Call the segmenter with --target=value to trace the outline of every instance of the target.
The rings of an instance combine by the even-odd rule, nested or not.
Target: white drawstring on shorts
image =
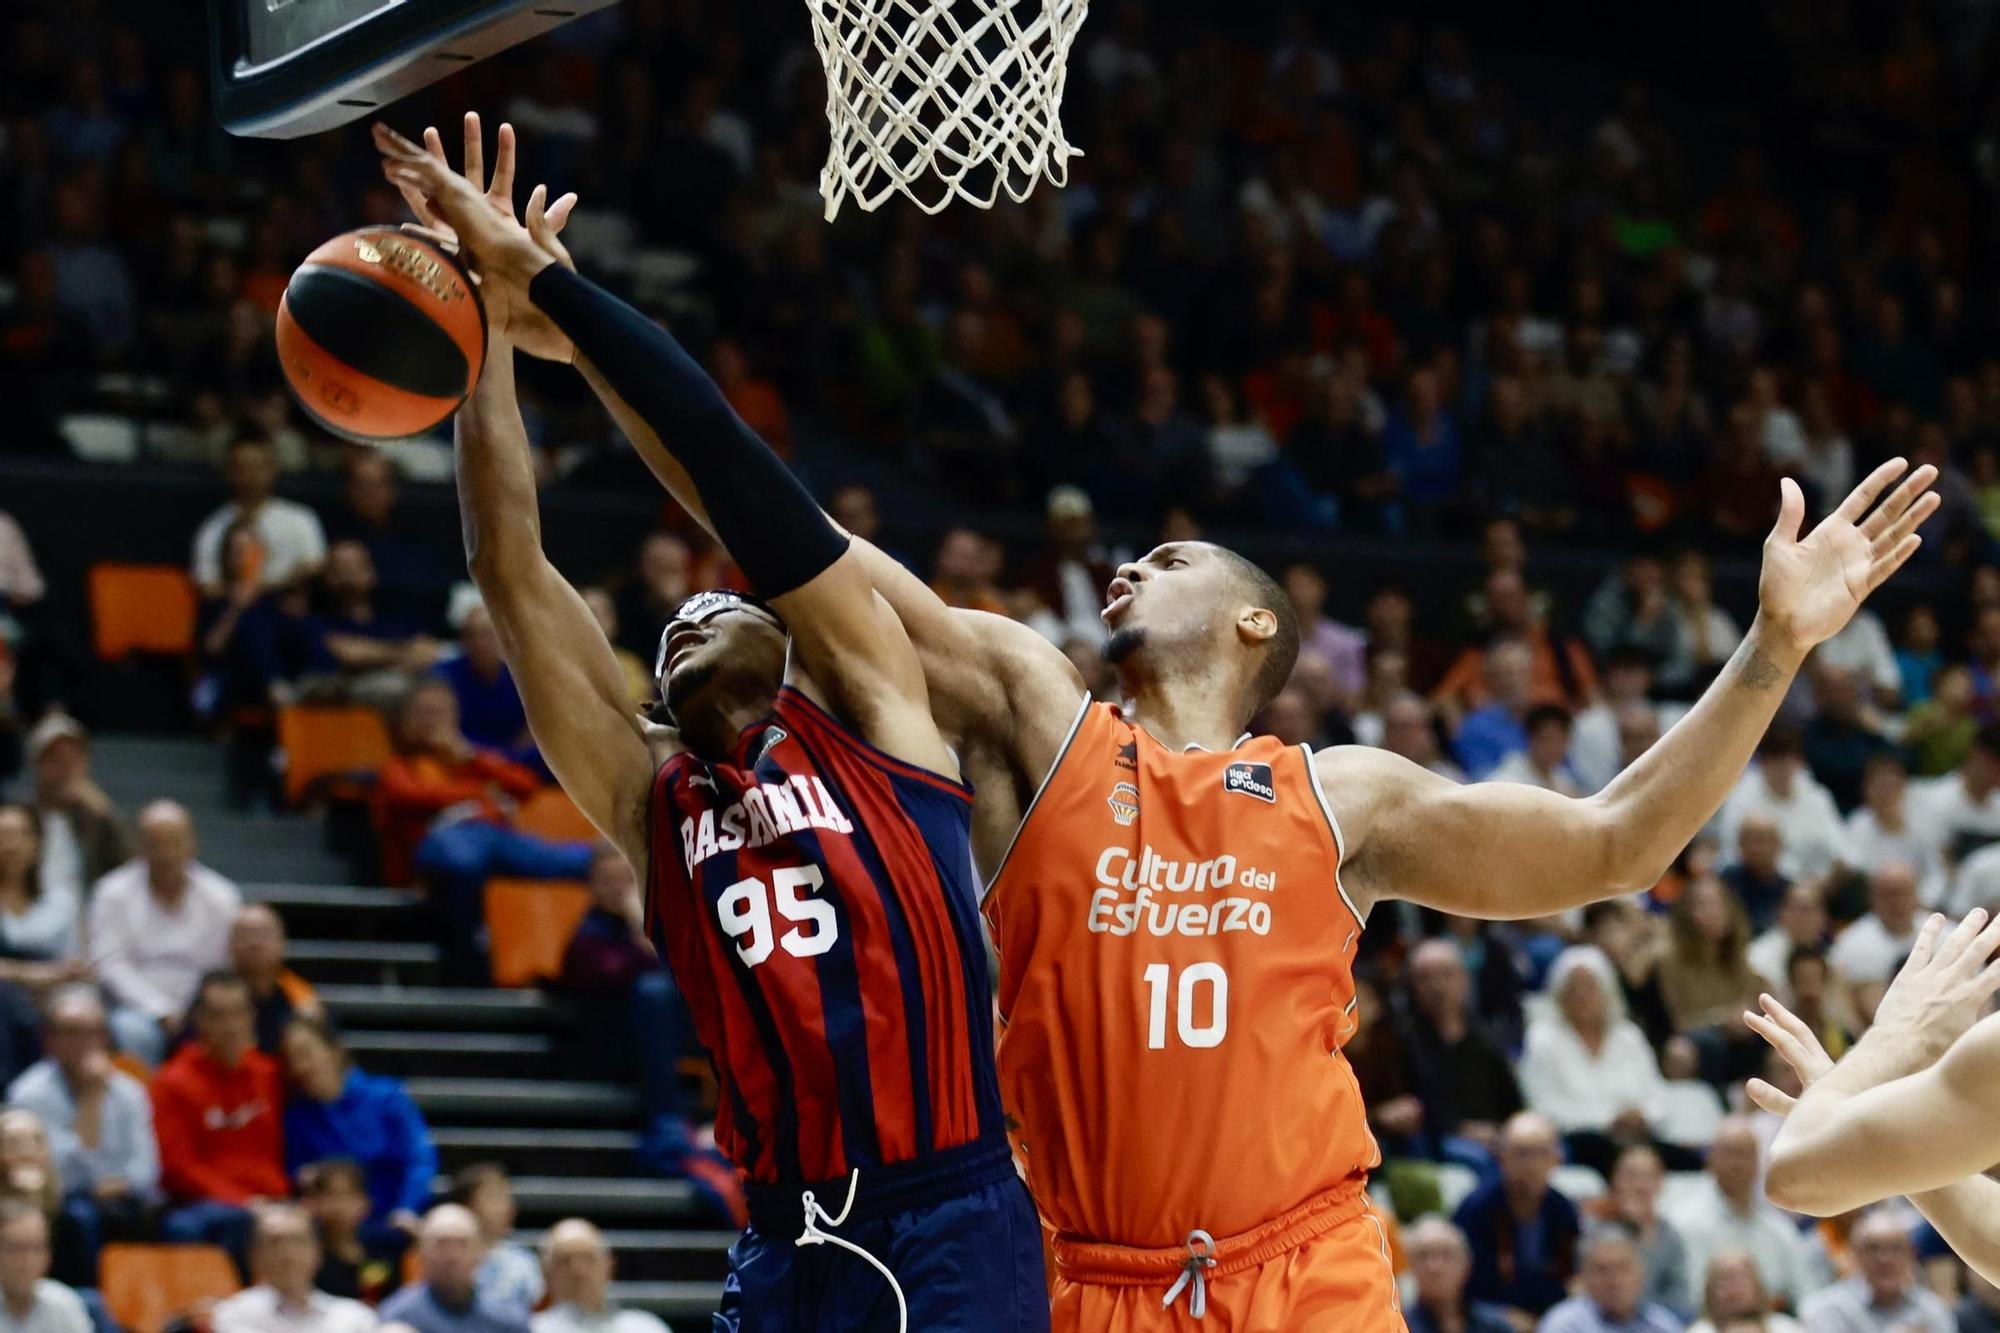
[[[836,1228],[843,1224],[855,1200],[859,1171],[851,1171],[847,1199],[838,1216],[830,1216],[818,1202],[813,1191],[807,1189],[802,1196],[804,1215],[804,1230],[794,1243],[800,1247],[830,1243],[858,1255],[879,1272],[888,1283],[896,1299],[899,1310],[899,1333],[908,1333],[908,1312],[905,1297],[896,1279],[887,1266],[861,1246],[843,1238],[820,1229],[820,1222]]]
[[[1196,1229],[1189,1233],[1186,1243],[1188,1258],[1183,1262],[1181,1273],[1162,1300],[1162,1308],[1171,1308],[1183,1290],[1189,1290],[1189,1311],[1196,1320],[1205,1317],[1206,1270],[1216,1265],[1213,1238],[1204,1230]]]

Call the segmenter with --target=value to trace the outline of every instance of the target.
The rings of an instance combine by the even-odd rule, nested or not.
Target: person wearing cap
[[[444,972],[455,984],[486,985],[491,981],[484,937],[484,886],[490,876],[576,880],[587,877],[592,844],[548,839],[514,827],[520,804],[543,785],[532,771],[495,750],[471,743],[460,727],[457,695],[450,682],[434,677],[420,682],[404,699],[395,719],[395,753],[383,768],[379,784],[385,877],[398,884],[420,877],[436,892],[444,920]]]
[[[130,859],[134,849],[127,818],[91,776],[90,736],[82,724],[65,712],[52,712],[29,732],[26,746],[33,776],[32,803],[42,827],[41,871],[44,884],[70,884],[81,898],[82,890]]]
[[[1099,650],[1108,635],[1100,615],[1104,589],[1115,575],[1114,564],[1097,542],[1094,508],[1087,491],[1067,483],[1051,489],[1046,499],[1045,528],[1048,544],[1043,554],[1023,572],[1019,584],[1033,594],[1046,611],[1031,622],[1058,645],[1078,638]]]

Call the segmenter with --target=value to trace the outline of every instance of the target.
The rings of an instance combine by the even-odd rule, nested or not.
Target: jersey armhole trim
[[[643,911],[642,930],[660,958],[664,958],[660,916],[657,904],[657,876],[656,863],[658,855],[656,828],[666,809],[666,790],[676,766],[692,760],[691,751],[681,750],[670,755],[659,764],[653,776],[643,817],[646,847],[646,864],[641,882]]]
[[[934,771],[895,757],[860,736],[794,685],[787,683],[780,687],[779,702],[796,704],[817,722],[835,732],[842,743],[854,751],[865,761],[893,775],[918,780],[960,798],[970,804],[974,797],[973,788],[961,778],[954,780]]]
[[[1070,750],[1093,703],[1093,697],[1086,690],[1062,745],[1026,808],[1018,825],[980,900],[980,906],[983,911],[1004,873],[1016,845],[1035,813],[1041,799],[1055,778]]]
[[[1346,860],[1346,852],[1344,835],[1325,793],[1317,768],[1314,752],[1309,744],[1302,743],[1299,748],[1302,753],[1313,793],[1334,839],[1338,860],[1334,872],[1334,884],[1339,895],[1359,926],[1365,929],[1367,918],[1356,906],[1341,881],[1341,872]]]

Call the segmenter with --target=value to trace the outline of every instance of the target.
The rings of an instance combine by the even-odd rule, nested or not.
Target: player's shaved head
[[[1255,711],[1263,709],[1284,689],[1296,665],[1300,649],[1301,634],[1298,616],[1292,599],[1274,577],[1251,560],[1227,548],[1216,546],[1215,550],[1233,574],[1245,604],[1271,612],[1276,621],[1275,630],[1263,646],[1263,658],[1252,684]]]

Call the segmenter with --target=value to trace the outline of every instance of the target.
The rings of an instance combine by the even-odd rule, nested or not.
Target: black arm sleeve
[[[739,418],[710,377],[668,332],[627,304],[560,264],[549,264],[529,285],[529,298],[563,331],[610,385],[651,428],[688,473],[727,551],[762,596],[774,599],[799,588],[835,564],[849,544],[782,460]]]

